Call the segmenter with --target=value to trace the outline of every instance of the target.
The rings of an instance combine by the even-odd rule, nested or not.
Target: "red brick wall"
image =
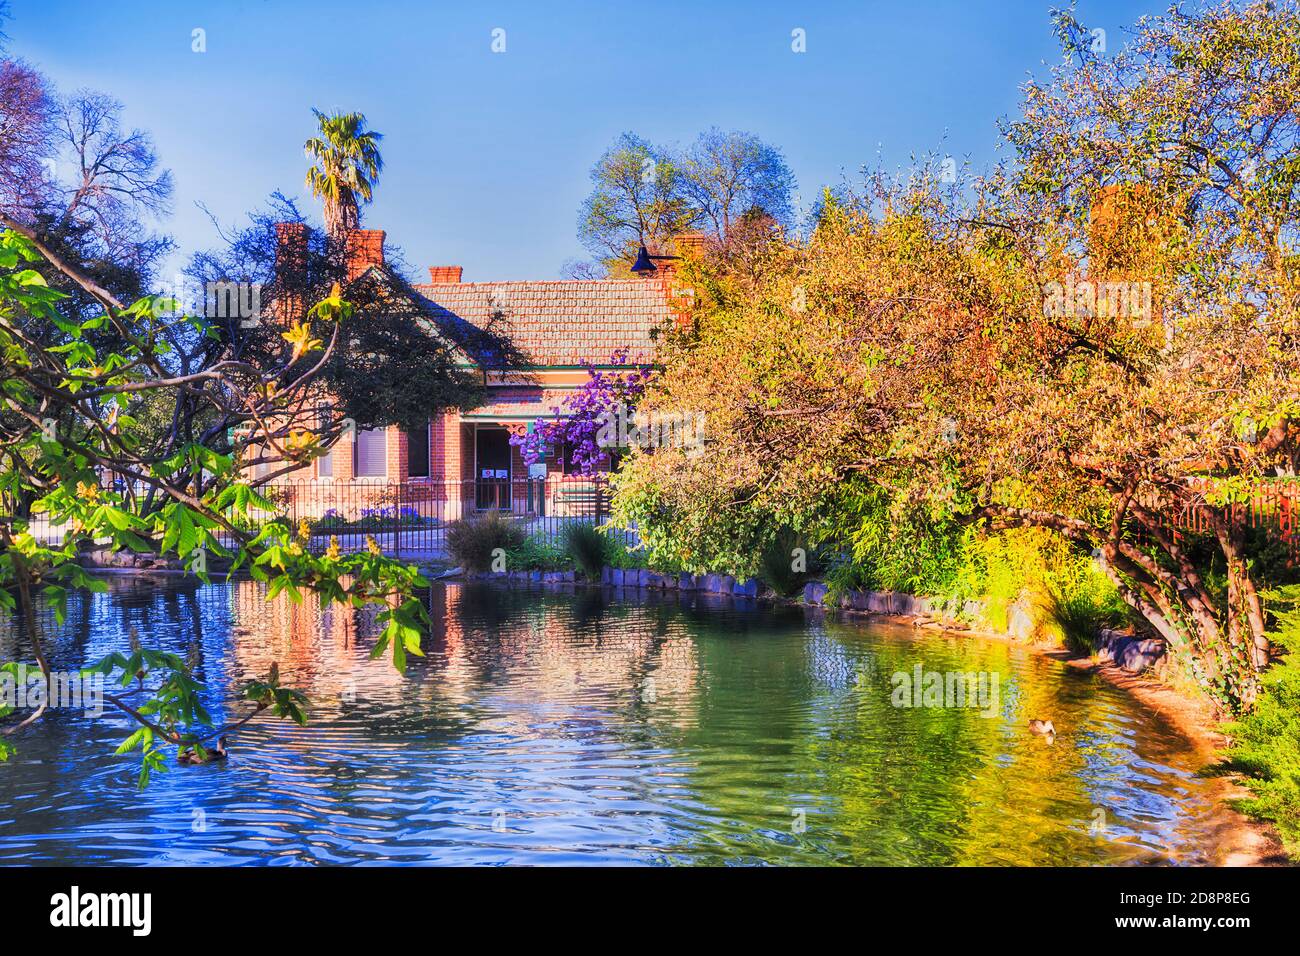
[[[461,487],[455,483],[462,478],[463,454],[467,450],[472,456],[472,445],[465,444],[463,427],[459,421],[459,412],[453,411],[438,416],[430,422],[430,466],[431,480],[444,490],[448,501],[448,514],[452,517],[459,517]]]
[[[458,413],[449,411],[432,420],[430,440],[431,466],[430,471],[435,480],[458,478],[461,447]]]
[[[464,480],[474,480],[475,454],[475,433],[473,424],[463,423],[460,425],[461,463],[460,478]]]
[[[307,229],[306,224],[283,222],[274,224],[277,239],[276,262],[276,273],[281,289],[301,289],[305,278],[307,251]],[[271,311],[274,318],[281,321],[300,316],[306,310],[306,304],[301,295],[290,295],[286,293],[277,301],[271,304]]]
[[[511,445],[511,476],[513,481],[519,481],[527,478],[529,469],[522,456],[521,449],[517,446]]]
[[[398,426],[389,426],[386,430],[386,479],[391,482],[405,482],[408,478],[408,443],[406,434]]]

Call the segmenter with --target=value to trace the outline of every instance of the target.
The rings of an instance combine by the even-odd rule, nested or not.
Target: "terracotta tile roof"
[[[355,301],[358,294],[364,299],[411,310],[417,319],[422,319],[436,327],[436,331],[449,345],[456,362],[481,365],[481,353],[492,351],[492,342],[484,340],[485,336],[478,328],[447,314],[429,301],[398,273],[385,266],[371,266],[347,284],[348,297]]]
[[[495,314],[501,315],[495,328],[506,335],[538,366],[577,366],[585,363],[606,364],[617,348],[628,347],[630,359],[650,359],[656,346],[652,333],[669,325],[673,316],[665,283],[636,279],[418,284],[413,288],[425,298],[429,313],[449,332],[468,324],[479,329],[487,328]]]

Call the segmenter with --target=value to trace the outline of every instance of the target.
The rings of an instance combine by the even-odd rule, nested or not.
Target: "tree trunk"
[[[1216,533],[1226,562],[1228,581],[1228,613],[1233,646],[1241,648],[1254,670],[1258,671],[1267,666],[1271,656],[1271,646],[1266,636],[1263,610],[1257,591],[1249,574],[1249,565],[1244,553],[1244,533],[1238,520],[1216,523]]]
[[[350,195],[344,195],[336,202],[326,202],[323,214],[325,229],[330,238],[336,243],[338,248],[344,248],[348,232],[359,227],[359,210],[355,198]]]
[[[1210,514],[1228,565],[1229,596],[1226,614],[1215,604],[1194,564],[1157,514],[1139,506],[1130,507],[1132,498],[1126,492],[1116,497],[1116,519],[1105,530],[1082,520],[1047,512],[990,505],[984,512],[994,519],[993,528],[1017,525],[1049,528],[1082,545],[1100,545],[1105,571],[1124,599],[1167,642],[1172,653],[1189,665],[1198,685],[1227,711],[1238,712],[1252,708],[1258,691],[1258,674],[1270,658],[1262,611],[1242,550],[1242,532],[1228,524],[1220,514]],[[1157,557],[1124,537],[1123,520],[1126,514],[1142,531]]]

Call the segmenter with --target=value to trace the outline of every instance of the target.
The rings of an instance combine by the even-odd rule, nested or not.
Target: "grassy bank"
[[[1286,655],[1265,674],[1261,696],[1254,711],[1224,728],[1234,742],[1218,772],[1240,774],[1244,784],[1254,795],[1237,803],[1238,808],[1248,814],[1275,823],[1292,860],[1300,859],[1300,657],[1300,585],[1289,585],[1270,595],[1272,613],[1277,623],[1270,636],[1274,643],[1285,649]]]

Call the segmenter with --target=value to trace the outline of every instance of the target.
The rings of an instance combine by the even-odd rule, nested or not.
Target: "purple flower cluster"
[[[416,508],[408,506],[402,506],[400,510],[390,506],[386,507],[366,508],[361,511],[361,518],[386,518],[399,517],[405,519],[417,519],[422,517]]]
[[[627,415],[644,393],[653,372],[649,366],[631,362],[625,347],[615,352],[608,363],[616,369],[600,370],[590,364],[585,364],[590,378],[560,406],[551,410],[561,417],[547,421],[537,421],[535,429],[524,435],[511,437],[510,442],[519,447],[524,461],[530,465],[544,461],[548,448],[568,447],[569,464],[576,466],[583,476],[594,476],[611,463],[609,449],[600,447],[598,436],[603,425],[613,417],[617,417],[621,406]]]

